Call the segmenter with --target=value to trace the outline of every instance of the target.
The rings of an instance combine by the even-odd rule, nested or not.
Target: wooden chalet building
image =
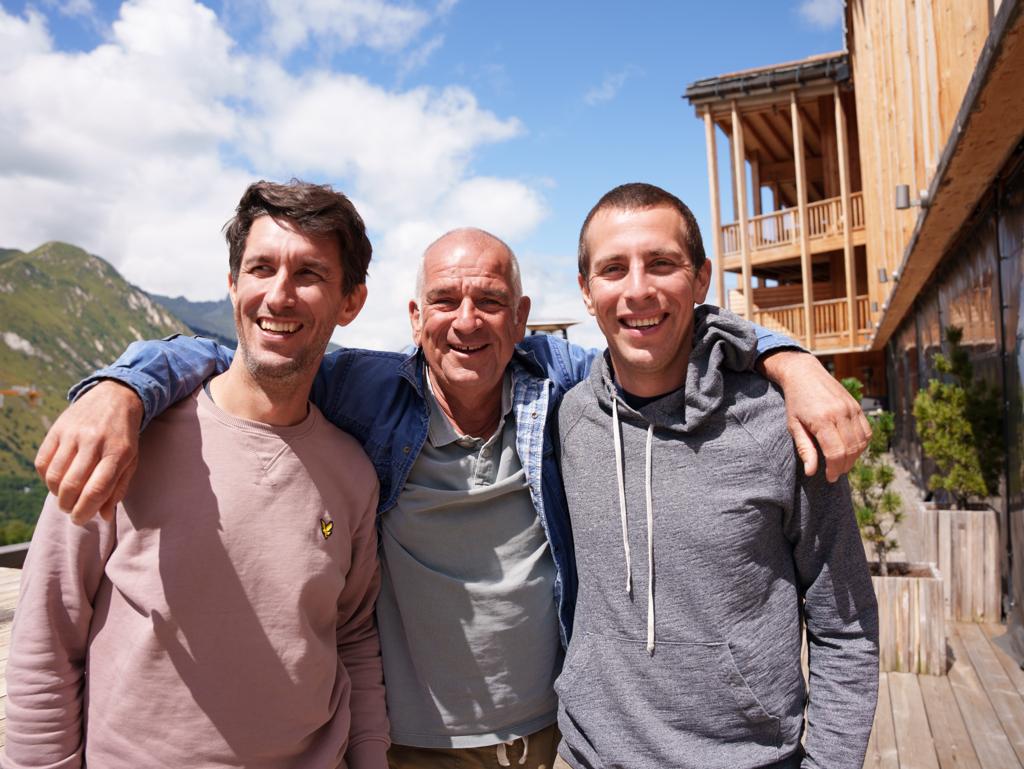
[[[685,95],[706,127],[712,226],[706,238],[716,261],[719,297],[725,296],[724,272],[735,273],[739,286],[728,293],[728,307],[762,324],[789,334],[825,360],[838,377],[856,376],[865,382],[867,394],[885,398],[897,421],[896,453],[922,487],[931,471],[916,439],[911,408],[915,394],[935,373],[933,357],[945,348],[944,328],[959,325],[976,373],[1001,393],[1006,459],[999,497],[990,500],[999,516],[1003,609],[1018,659],[1024,657],[1024,305],[1024,9],[1022,0],[845,0],[844,51],[692,82]],[[728,144],[729,178],[719,179],[719,142]]]

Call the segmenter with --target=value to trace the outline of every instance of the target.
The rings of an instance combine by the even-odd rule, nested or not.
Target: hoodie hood
[[[757,356],[756,336],[752,325],[734,314],[721,308],[706,305],[695,308],[693,348],[690,355],[684,387],[636,410],[624,402],[615,383],[611,361],[607,349],[592,368],[588,379],[602,409],[611,414],[616,399],[617,410],[621,417],[635,423],[646,423],[658,427],[685,433],[697,429],[721,406],[725,393],[724,369],[743,371],[751,369]]]

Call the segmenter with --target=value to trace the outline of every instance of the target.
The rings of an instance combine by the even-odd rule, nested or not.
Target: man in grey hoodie
[[[574,632],[559,682],[560,764],[580,769],[811,767],[861,769],[872,723],[877,692],[877,607],[845,480],[830,484],[822,473],[806,478],[787,430],[782,395],[767,381],[745,371],[756,346],[749,323],[719,308],[693,306],[706,298],[711,271],[692,212],[674,196],[652,185],[629,184],[608,192],[589,213],[579,237],[580,283],[587,309],[595,316],[610,346],[585,380],[564,398],[559,417],[562,470],[576,547],[579,585]],[[801,674],[801,619],[808,632],[809,684]]]

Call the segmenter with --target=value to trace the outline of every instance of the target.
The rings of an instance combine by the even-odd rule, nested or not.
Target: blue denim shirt
[[[314,382],[311,399],[329,420],[359,440],[378,473],[380,485],[379,515],[393,506],[427,437],[429,416],[424,390],[422,357],[418,350],[410,354],[345,348],[326,355]],[[517,344],[512,361],[513,400],[517,429],[517,449],[528,480],[530,495],[548,539],[556,569],[554,596],[559,614],[562,642],[566,646],[571,633],[577,583],[572,535],[559,465],[555,453],[556,411],[565,393],[586,377],[597,350],[587,350],[550,335],[534,335]],[[133,388],[144,403],[143,429],[153,417],[196,389],[207,379],[228,367],[234,352],[207,339],[177,335],[162,341],[134,342],[115,363],[73,386],[69,394],[71,400],[102,379],[116,379]],[[799,348],[791,340],[758,327],[758,354],[785,348]]]

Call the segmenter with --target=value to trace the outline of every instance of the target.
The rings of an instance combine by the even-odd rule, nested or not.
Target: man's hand
[[[46,436],[36,456],[35,467],[64,512],[70,513],[73,523],[84,524],[98,512],[106,520],[112,520],[116,504],[123,498],[137,464],[139,430],[143,414],[142,402],[133,390],[112,380],[104,380],[89,390],[63,412]]]
[[[826,477],[831,483],[851,469],[854,463],[867,446],[871,436],[871,429],[861,407],[847,392],[840,382],[830,375],[813,355],[801,351],[784,350],[766,354],[758,363],[767,378],[782,388],[785,397],[788,429],[792,435],[806,474],[811,477],[818,471],[818,454],[811,436],[818,442],[826,461]]]

